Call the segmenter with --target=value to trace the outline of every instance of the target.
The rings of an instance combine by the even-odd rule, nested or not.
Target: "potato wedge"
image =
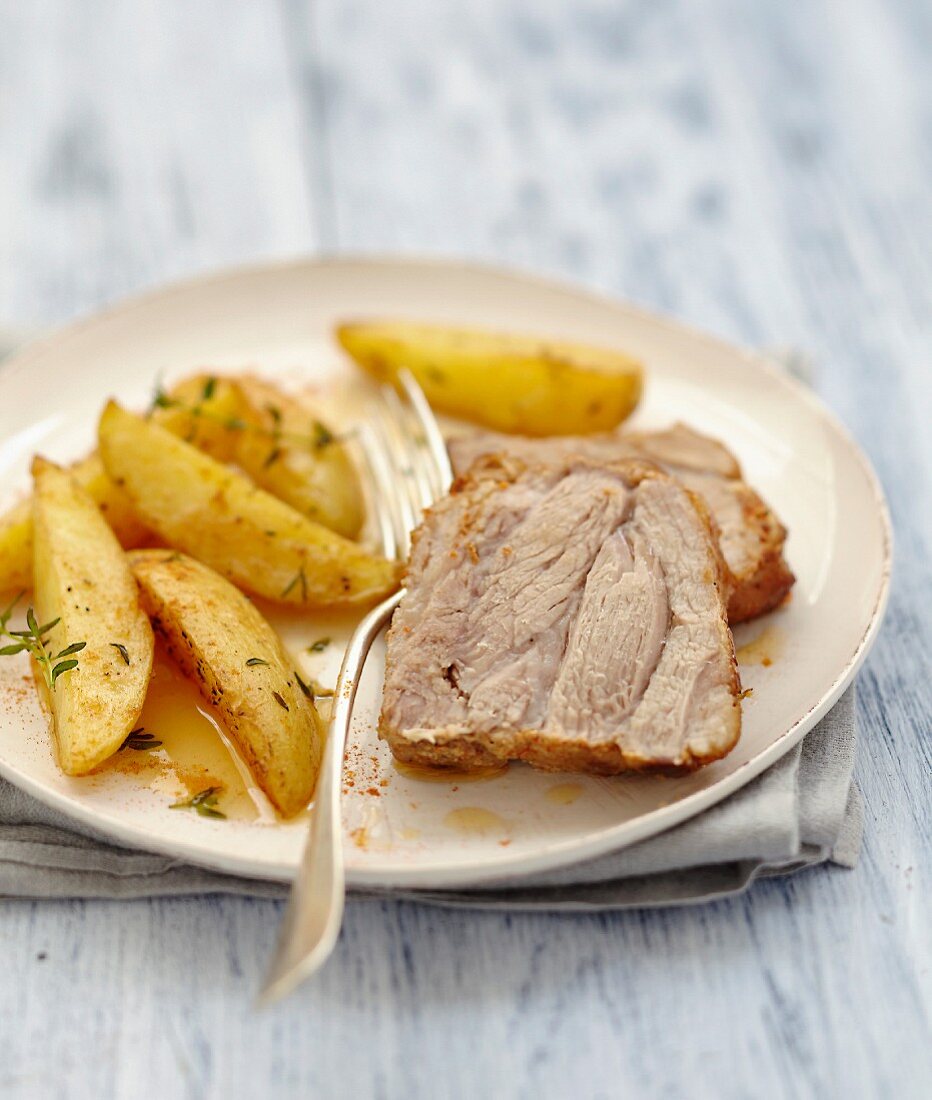
[[[300,399],[284,393],[272,384],[256,378],[244,377],[237,381],[245,406],[244,415],[250,427],[238,434],[234,458],[256,483],[303,514],[348,538],[355,538],[359,533],[364,517],[363,501],[358,475],[346,449],[327,429],[314,409]]]
[[[326,730],[313,702],[300,687],[294,666],[273,629],[247,597],[215,571],[187,556],[167,550],[136,550],[128,555],[146,608],[157,634],[164,640],[170,656],[197,685],[201,695],[230,736],[260,787],[280,813],[289,817],[306,807],[314,792]]]
[[[98,455],[94,454],[76,464],[68,471],[78,484],[92,497],[123,547],[138,546],[149,537],[145,528],[138,520],[127,497],[108,477]],[[0,518],[0,591],[10,592],[31,588],[33,580],[33,502],[31,497],[21,501]]]
[[[151,673],[154,641],[148,620],[140,605],[137,587],[122,549],[92,498],[70,473],[39,458],[34,463],[34,608],[39,624],[58,620],[48,633],[47,651],[52,658],[70,647],[86,643],[74,656],[79,663],[49,684],[43,675],[36,675],[49,707],[60,766],[67,775],[84,775],[118,750],[138,719]]]
[[[221,459],[231,458],[241,431],[231,429],[228,425],[241,419],[243,399],[237,387],[231,381],[204,374],[185,379],[163,395],[152,412],[153,419],[180,437],[187,439],[200,449]],[[127,497],[107,475],[99,456],[95,453],[71,466],[71,474],[96,502],[124,549],[136,547],[152,541],[152,536],[137,518]],[[14,592],[31,587],[33,540],[32,501],[26,498],[0,517],[0,592]]]
[[[634,358],[617,351],[581,344],[481,330],[402,322],[375,322],[344,323],[335,330],[338,341],[360,367],[380,380],[391,379],[402,366],[412,371],[434,409],[504,432],[538,436],[582,434],[613,429],[632,413],[641,396],[642,367]]]
[[[311,606],[369,604],[398,587],[398,565],[366,552],[361,547],[309,519],[261,489],[243,475],[204,454],[156,424],[130,413],[111,401],[103,412],[99,428],[100,452],[109,475],[127,492],[140,518],[167,542],[215,569],[245,591],[282,603]]]
[[[221,461],[233,459],[239,437],[243,431],[244,400],[237,380],[203,373],[186,378],[174,385],[165,393],[158,392],[151,415],[152,419],[173,434]]]
[[[0,589],[5,595],[32,588],[33,528],[33,502],[31,496],[16,504],[0,518]]]

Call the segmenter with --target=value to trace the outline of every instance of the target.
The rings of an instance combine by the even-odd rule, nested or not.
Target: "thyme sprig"
[[[28,608],[26,616],[27,628],[23,630],[9,630],[8,623],[24,592],[20,592],[0,615],[0,637],[11,638],[10,643],[0,647],[0,656],[10,656],[27,651],[36,662],[50,691],[54,690],[59,676],[78,667],[80,661],[74,656],[86,647],[85,641],[73,643],[54,655],[48,649],[48,634],[60,621],[59,617],[40,626],[37,622],[32,605]]]
[[[219,786],[210,786],[198,792],[189,799],[181,800],[170,805],[170,809],[192,809],[201,816],[217,819],[226,819],[226,814],[216,808],[218,796],[223,788]]]

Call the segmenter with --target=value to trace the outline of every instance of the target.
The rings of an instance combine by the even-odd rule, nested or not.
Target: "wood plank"
[[[446,6],[423,0],[285,0],[281,7],[246,3],[39,4],[0,6],[0,316],[46,322],[173,273],[309,246],[446,252],[511,262],[587,280],[751,343],[795,343],[815,353],[818,387],[866,446],[886,484],[898,529],[897,573],[888,625],[862,677],[860,778],[868,811],[864,857],[857,871],[821,870],[756,886],[746,898],[695,909],[582,917],[448,912],[388,901],[351,901],[338,953],[317,983],[266,1016],[250,1010],[281,912],[273,903],[231,899],[0,906],[8,979],[0,985],[0,1090],[6,1095],[136,1095],[585,1096],[927,1096],[932,1080],[929,1052],[929,684],[929,476],[930,244],[928,104],[932,21],[922,0],[748,6],[731,1],[485,0]]]
[[[0,238],[4,263],[0,267],[0,320],[26,325],[56,322],[149,284],[222,265],[307,251],[316,241],[315,209],[304,171],[299,107],[283,52],[284,31],[276,5],[248,0],[208,0],[196,5],[145,0],[129,5],[107,0],[75,5],[63,0],[39,0],[0,8]]]

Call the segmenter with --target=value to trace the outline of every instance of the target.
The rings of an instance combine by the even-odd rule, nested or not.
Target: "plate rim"
[[[20,373],[56,345],[136,309],[147,308],[205,285],[328,267],[384,268],[401,267],[459,270],[541,288],[603,305],[745,361],[804,402],[843,444],[864,475],[874,501],[881,534],[882,558],[879,584],[867,625],[837,677],[816,703],[773,742],[728,775],[674,803],[592,835],[547,844],[536,853],[500,858],[494,866],[467,859],[447,868],[384,864],[377,867],[347,867],[347,884],[350,889],[442,889],[484,886],[587,862],[613,851],[620,851],[685,822],[727,798],[779,760],[831,709],[857,674],[876,639],[889,601],[894,539],[891,518],[882,484],[866,454],[846,427],[813,390],[778,367],[767,354],[713,334],[672,316],[575,281],[504,265],[451,256],[354,252],[322,253],[217,268],[141,290],[48,331],[6,358],[0,367],[2,376]],[[119,843],[236,877],[287,884],[296,870],[294,866],[204,853],[202,844],[152,837],[141,827],[84,806],[71,795],[48,788],[0,757],[0,776],[66,817]]]

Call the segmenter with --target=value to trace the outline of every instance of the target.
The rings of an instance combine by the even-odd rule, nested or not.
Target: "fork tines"
[[[397,388],[384,383],[373,397],[358,436],[365,463],[375,490],[373,504],[377,517],[385,555],[392,558],[406,559],[410,546],[410,536],[420,520],[421,512],[446,492],[452,480],[452,472],[443,437],[424,394],[409,371],[400,371]]]

